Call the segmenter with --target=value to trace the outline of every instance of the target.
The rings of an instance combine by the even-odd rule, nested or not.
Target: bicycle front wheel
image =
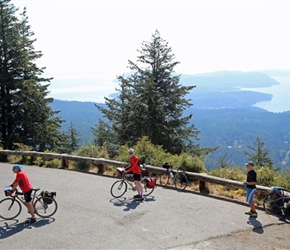
[[[175,186],[177,190],[177,191],[181,191],[185,190],[185,187],[186,189],[188,183],[188,179],[185,173],[181,172],[177,173],[176,172],[175,182]]]
[[[159,183],[162,187],[166,187],[168,185],[169,181],[169,176],[166,170],[165,172],[164,172],[160,175],[158,179],[159,179]]]
[[[15,199],[11,198],[4,198],[4,199],[0,201],[0,218],[8,220],[16,218],[21,212],[22,208],[22,207],[19,201]]]
[[[275,215],[280,213],[281,211],[281,207],[280,209],[281,202],[280,195],[274,192],[270,192],[272,193],[267,194],[264,199],[263,204],[263,206],[265,210],[268,214],[272,214]]]
[[[115,198],[119,198],[124,195],[127,190],[127,184],[126,182],[122,180],[119,180],[117,181],[112,185],[111,190],[111,195]]]
[[[56,213],[58,206],[56,200],[50,197],[38,197],[34,204],[34,208],[35,212],[39,217],[46,218],[50,217]]]

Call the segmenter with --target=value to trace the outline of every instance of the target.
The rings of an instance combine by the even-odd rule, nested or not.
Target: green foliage
[[[120,83],[119,94],[116,98],[105,98],[106,107],[97,105],[98,108],[110,122],[110,125],[102,121],[93,132],[99,145],[105,141],[109,144],[120,145],[135,145],[140,138],[147,136],[152,143],[157,146],[160,145],[167,152],[174,154],[178,154],[194,146],[193,141],[197,139],[198,132],[193,125],[189,123],[192,115],[185,115],[183,111],[192,105],[190,100],[184,97],[196,86],[183,86],[179,84],[180,76],[174,74],[173,69],[179,62],[175,61],[175,57],[166,41],[161,38],[158,30],[153,34],[150,42],[143,42],[136,64],[129,60],[129,67],[132,72],[132,74],[117,77]]]
[[[46,159],[42,157],[37,157],[37,158],[34,162],[34,164],[41,167],[50,168],[61,168],[61,160],[59,159]]]
[[[190,172],[203,173],[207,172],[206,168],[205,168],[201,159],[196,157],[193,157],[191,156],[186,153],[183,153],[179,155],[178,160],[178,166],[182,166],[182,170],[188,171]]]
[[[55,148],[58,142],[59,130],[61,122],[59,118],[54,116],[58,113],[52,110],[49,105],[54,100],[51,98],[47,98],[49,83],[52,78],[44,78],[40,76],[43,74],[43,68],[37,67],[35,61],[43,56],[40,51],[35,51],[33,45],[35,41],[33,37],[34,33],[31,30],[25,8],[22,13],[18,14],[15,6],[8,1],[0,0],[0,7],[0,84],[0,138],[4,149],[15,149],[15,143],[21,143],[28,146],[33,150],[37,150],[42,151]]]
[[[80,144],[78,144],[80,140],[78,131],[74,128],[73,123],[71,123],[69,129],[66,133],[61,133],[60,137],[61,137],[60,143],[59,143],[57,148],[57,152],[61,153],[65,153],[69,154],[78,149],[79,145]]]
[[[279,173],[276,171],[268,167],[262,167],[257,170],[257,179],[258,185],[267,186],[269,187],[274,186],[279,186],[287,188],[290,188],[290,184],[289,180],[290,174],[289,170],[285,172]]]
[[[29,156],[13,155],[9,155],[8,158],[8,162],[15,164],[15,163],[24,164],[30,164],[31,162],[31,157]],[[31,149],[30,147],[21,143],[15,143],[15,150],[22,151],[30,151]]]
[[[269,150],[264,148],[264,142],[259,139],[261,138],[257,137],[254,143],[254,147],[248,146],[249,149],[253,151],[253,153],[245,152],[245,154],[250,158],[248,159],[254,163],[256,167],[267,166],[271,169],[273,167],[273,163],[272,159],[268,157],[269,151]]]
[[[92,145],[86,145],[88,146],[83,146],[81,147],[76,151],[72,153],[74,155],[87,157],[94,158],[104,158],[108,159],[109,157],[108,153],[106,149],[98,146]],[[77,169],[88,171],[92,166],[103,167],[102,165],[98,165],[90,163],[86,161],[78,161],[80,160],[74,162],[74,164]]]
[[[153,144],[149,141],[149,138],[145,136],[140,139],[133,148],[134,148],[135,152],[139,159],[141,164],[145,163],[149,165],[162,167],[165,162],[170,162],[173,167],[181,166],[183,170],[187,171],[198,172],[198,173],[203,172],[207,172],[203,165],[201,160],[197,157],[193,157],[186,153],[183,153],[179,155],[173,155],[165,151],[161,146],[157,146]],[[123,162],[129,162],[128,149],[130,148],[126,145],[124,146],[120,146],[118,151],[119,153],[115,160]]]
[[[209,175],[210,175],[214,176],[228,179],[233,180],[239,181],[241,182],[245,181],[247,176],[246,172],[242,170],[239,168],[233,167],[229,167],[231,168],[213,168],[213,169],[209,171]]]

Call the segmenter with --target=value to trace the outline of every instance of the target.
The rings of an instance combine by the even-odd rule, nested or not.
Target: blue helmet
[[[17,164],[15,165],[13,165],[13,169],[15,169],[15,168],[19,170],[20,172],[22,170],[22,166],[21,166]]]

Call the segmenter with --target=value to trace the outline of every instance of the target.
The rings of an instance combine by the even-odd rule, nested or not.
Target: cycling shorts
[[[28,191],[29,192],[24,193],[24,198],[26,202],[26,203],[31,201],[32,199],[31,195],[32,191],[32,189]]]
[[[141,181],[141,175],[139,174],[135,174],[134,172],[133,177],[134,181]]]

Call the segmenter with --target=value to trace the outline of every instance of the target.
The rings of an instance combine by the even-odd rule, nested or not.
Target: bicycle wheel
[[[142,182],[143,188],[143,195],[146,196],[150,195],[154,190],[155,189],[155,185],[153,188],[149,188],[148,189],[147,184],[145,180],[140,181]]]
[[[12,198],[4,198],[4,199],[0,201],[0,217],[7,220],[16,218],[20,213],[21,213],[22,209],[21,203],[17,200]]]
[[[58,208],[58,205],[55,199],[48,197],[42,198],[44,197],[38,197],[34,203],[34,208],[35,212],[39,217],[46,218],[50,217],[55,214]]]
[[[268,214],[279,214],[281,211],[280,206],[281,202],[280,195],[276,193],[272,192],[268,194],[264,197],[263,206],[265,210]]]
[[[123,180],[119,180],[114,183],[113,184],[111,188],[111,195],[116,198],[119,198],[124,195],[127,190],[127,183]]]
[[[158,180],[159,178],[159,183],[157,183],[163,187],[167,186],[169,182],[169,177],[167,171],[165,171],[159,176]]]
[[[178,172],[180,173],[176,173],[175,182],[175,186],[178,191],[182,191],[186,188],[188,183],[188,179],[185,173],[183,172]]]

